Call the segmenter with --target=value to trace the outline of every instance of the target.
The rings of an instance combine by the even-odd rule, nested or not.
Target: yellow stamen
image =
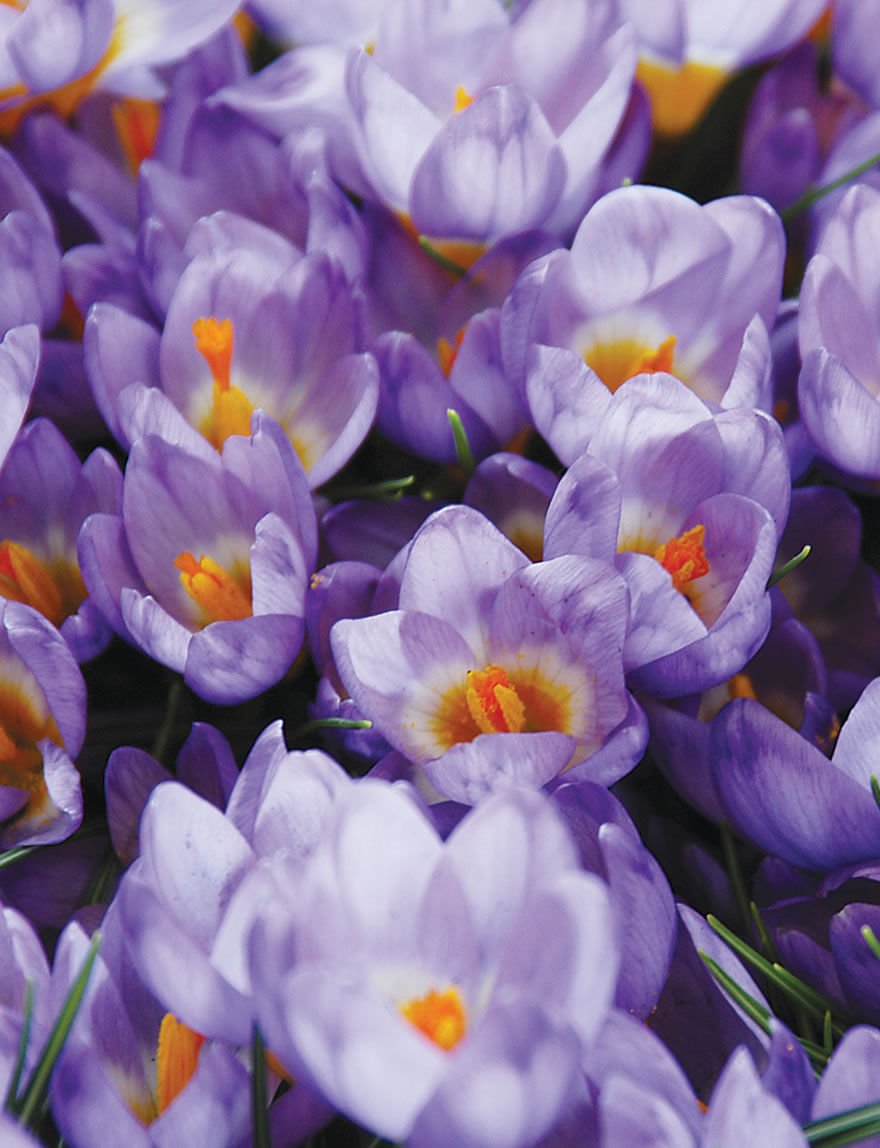
[[[197,1069],[199,1051],[205,1038],[182,1024],[171,1013],[167,1013],[161,1022],[157,1050],[157,1104],[159,1114],[163,1113],[188,1084]]]
[[[469,94],[463,86],[460,85],[455,88],[455,94],[453,114],[456,114],[471,104],[474,97]]]
[[[749,698],[757,701],[757,697],[750,677],[746,674],[741,672],[733,676],[728,682],[728,691],[731,699],[738,698]]]
[[[688,583],[710,572],[710,566],[705,554],[703,542],[705,535],[705,526],[697,525],[680,536],[671,538],[668,542],[656,548],[653,556],[671,574],[674,588],[681,592]]]
[[[451,985],[441,993],[432,988],[425,996],[401,1003],[399,1007],[404,1017],[427,1037],[446,1051],[455,1046],[465,1033],[467,1028],[467,1018],[466,1009],[456,986]]]
[[[584,352],[583,358],[613,393],[627,380],[641,373],[672,372],[676,340],[676,336],[670,335],[655,348],[647,347],[636,339],[621,339],[608,343],[598,343]]]
[[[184,588],[202,610],[209,621],[237,620],[252,616],[251,593],[249,579],[235,578],[210,557],[203,555],[198,563],[190,552],[181,552],[173,563],[180,572],[180,579]],[[241,584],[247,582],[246,590]]]
[[[506,671],[501,666],[491,665],[484,671],[471,670],[467,675],[466,701],[469,712],[481,733],[508,732],[521,733],[525,725],[525,707],[516,690],[509,683]]]
[[[201,318],[194,321],[192,329],[198,351],[202,354],[209,366],[214,380],[211,412],[203,421],[199,429],[218,451],[222,449],[223,444],[230,435],[249,436],[253,406],[242,390],[231,384],[230,375],[233,344],[233,330],[231,319]]]
[[[679,68],[671,67],[658,61],[641,59],[638,64],[636,75],[647,90],[651,99],[654,131],[663,136],[678,137],[694,127],[729,77],[724,70],[715,66],[689,61]]]
[[[60,626],[66,615],[59,591],[50,572],[44,563],[27,548],[13,541],[5,540],[0,545],[0,595],[10,600],[30,605],[41,613],[56,626]]]

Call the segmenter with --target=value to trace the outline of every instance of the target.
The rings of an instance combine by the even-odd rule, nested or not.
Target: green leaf
[[[325,729],[367,729],[372,727],[372,722],[366,719],[357,720],[356,719],[332,718],[317,719],[307,722],[297,728],[292,735],[292,740],[299,740],[318,730]]]
[[[23,1007],[23,1020],[15,1062],[10,1078],[4,1103],[4,1109],[9,1112],[15,1112],[17,1094],[29,1042],[31,1029],[33,1009],[33,983],[29,978],[26,983]]]
[[[772,1034],[769,1020],[772,1015],[768,1009],[757,1001],[749,994],[731,977],[727,974],[715,960],[700,950],[699,955],[707,966],[712,974],[722,987],[726,990],[753,1021],[758,1024],[767,1035]]]
[[[0,868],[4,868],[35,851],[39,847],[35,846],[22,846],[0,853]]]
[[[253,1030],[252,1049],[252,1108],[253,1142],[254,1148],[271,1148],[271,1141],[268,1117],[267,1097],[266,1052],[265,1045],[258,1027],[255,1025]]]
[[[868,945],[875,957],[880,961],[880,942],[869,925],[863,925],[860,930],[861,935]]]
[[[826,185],[810,188],[804,193],[792,204],[780,213],[783,222],[787,223],[793,218],[807,209],[820,199],[848,183],[855,180],[880,162],[880,151]]]
[[[772,963],[762,956],[728,929],[715,916],[709,915],[706,919],[711,928],[721,937],[736,954],[759,971],[772,983],[776,985],[790,997],[812,1014],[820,1022],[824,1023],[826,1011],[834,1012],[836,1006],[826,998],[789,972],[777,963]],[[842,1036],[846,1027],[833,1021],[833,1030],[836,1036]]]
[[[85,961],[65,1000],[53,1029],[21,1099],[15,1105],[19,1121],[26,1127],[35,1127],[45,1100],[50,1078],[81,1004],[101,942],[101,933],[95,931]]]
[[[804,1130],[807,1141],[822,1148],[839,1148],[844,1145],[854,1144],[880,1133],[880,1104],[875,1103],[806,1124]]]
[[[468,440],[467,435],[458,412],[451,408],[446,411],[452,430],[459,463],[469,477],[474,472],[476,464]]]

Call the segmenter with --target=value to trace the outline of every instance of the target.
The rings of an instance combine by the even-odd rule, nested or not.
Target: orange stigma
[[[407,1020],[432,1041],[446,1051],[454,1047],[464,1034],[467,1027],[467,1014],[458,989],[453,984],[440,994],[433,987],[423,997],[404,1002],[399,1005],[400,1011]]]
[[[157,1050],[157,1105],[159,1114],[163,1113],[188,1084],[197,1069],[199,1051],[205,1038],[180,1022],[171,1013],[167,1013],[161,1022]]]
[[[194,321],[192,329],[198,351],[202,354],[209,366],[213,377],[213,397],[211,410],[199,429],[218,451],[224,443],[231,435],[249,436],[251,416],[254,408],[244,393],[237,387],[231,384],[230,374],[233,345],[233,328],[231,319],[201,318]]]
[[[680,67],[671,66],[658,61],[639,59],[636,76],[647,90],[651,100],[653,128],[658,135],[675,138],[682,135],[694,127],[726,82],[728,75],[722,68],[690,60]]]
[[[113,104],[112,111],[113,122],[131,174],[136,177],[141,162],[152,154],[159,126],[160,114],[159,105],[156,101],[127,97]]]
[[[674,537],[656,549],[653,556],[671,575],[675,589],[682,592],[688,583],[707,574],[711,570],[704,548],[705,526],[697,525],[678,537]]]
[[[676,336],[670,334],[655,348],[647,347],[636,339],[621,339],[608,343],[599,343],[584,352],[583,357],[588,366],[592,368],[613,394],[627,380],[639,374],[661,372],[672,373],[676,340]]]
[[[181,552],[173,563],[180,572],[180,579],[184,588],[205,614],[209,622],[237,620],[252,616],[251,593],[249,578],[236,578],[211,558],[203,555],[198,563],[190,552]]]
[[[484,671],[471,670],[467,675],[466,700],[468,710],[481,733],[510,732],[521,733],[526,725],[525,707],[514,686],[510,685],[506,672],[501,666],[491,665]]]

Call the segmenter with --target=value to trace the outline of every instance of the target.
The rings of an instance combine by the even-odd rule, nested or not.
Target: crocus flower
[[[35,106],[50,105],[63,116],[71,115],[78,103],[96,87],[131,96],[154,98],[164,92],[161,82],[152,69],[180,58],[195,45],[211,36],[232,16],[239,4],[226,0],[220,4],[192,3],[170,9],[160,3],[132,3],[127,0],[87,0],[74,6],[55,0],[40,0],[21,9],[12,8],[2,25],[2,53],[0,123],[6,134]]]
[[[77,1148],[87,1148],[98,1139],[109,1148],[159,1148],[172,1142],[199,1138],[219,1146],[233,1146],[248,1133],[250,1121],[248,1074],[231,1047],[216,1043],[203,1047],[204,1040],[162,1009],[138,978],[123,945],[118,905],[112,904],[102,923],[102,946],[90,976],[88,990],[53,1076],[51,1096],[53,1116],[67,1143]],[[70,922],[59,942],[52,971],[55,997],[60,1001],[81,967],[88,951],[89,937],[78,922]]]
[[[249,435],[253,410],[259,407],[278,420],[294,444],[313,487],[325,482],[349,459],[370,429],[377,402],[378,385],[373,357],[359,352],[358,305],[342,269],[329,257],[316,253],[303,257],[279,235],[261,228],[261,246],[210,248],[190,262],[176,286],[161,336],[152,326],[110,304],[98,304],[91,310],[84,335],[86,361],[96,398],[109,427],[126,446],[140,433],[161,430],[167,436],[176,421],[185,424],[173,437],[184,437],[190,423],[219,451],[228,437]]]
[[[663,0],[658,4],[643,0],[624,0],[623,9],[640,33],[642,48],[637,76],[650,92],[655,130],[662,135],[675,137],[691,129],[732,74],[741,68],[785,51],[802,38],[819,18],[827,0],[773,0],[758,7],[747,0],[719,3],[714,0]]]
[[[338,675],[360,709],[392,746],[423,768],[434,787],[447,796],[472,804],[497,787],[512,784],[542,785],[569,769],[569,780],[584,777],[608,783],[629,770],[641,754],[641,721],[623,685],[620,655],[628,620],[628,602],[622,581],[607,563],[571,556],[534,564],[479,513],[466,507],[450,507],[433,515],[417,533],[405,557],[397,610],[336,623],[330,635]]]
[[[0,597],[30,604],[58,627],[80,662],[100,654],[109,641],[113,631],[88,599],[77,562],[76,545],[81,522],[92,512],[118,513],[121,501],[121,481],[117,466],[107,452],[98,447],[82,465],[63,435],[45,418],[30,422],[15,441],[0,478]]]
[[[30,606],[0,598],[0,818],[0,848],[8,849],[15,845],[57,842],[69,836],[79,825],[83,814],[80,778],[73,762],[82,747],[85,731],[86,689],[83,677],[66,642],[51,623]]]
[[[757,411],[729,410],[712,416],[704,403],[673,377],[659,373],[627,381],[608,401],[606,414],[594,429],[588,452],[570,466],[551,500],[545,525],[544,556],[582,554],[614,563],[626,579],[632,599],[632,620],[623,656],[630,683],[652,694],[673,698],[713,686],[739,671],[765,638],[770,620],[770,601],[766,589],[789,499],[788,467],[779,428],[773,420]]]
[[[455,1143],[463,1148],[487,1144],[487,1127],[494,1145],[527,1148],[557,1123],[573,1099],[581,1053],[597,1037],[614,989],[616,955],[610,907],[603,882],[579,869],[570,840],[545,797],[524,790],[495,796],[461,822],[445,844],[405,791],[365,779],[339,801],[299,883],[291,928],[296,939],[294,960],[284,929],[256,926],[252,947],[260,1028],[280,1062],[350,1116],[382,1136],[420,1148]]]
[[[880,477],[880,404],[877,400],[878,358],[876,300],[878,285],[877,271],[871,260],[863,259],[863,252],[873,244],[873,236],[880,217],[880,192],[864,184],[850,188],[825,228],[816,253],[807,268],[801,292],[799,330],[803,363],[798,390],[800,413],[819,454],[845,474],[872,481]]]
[[[291,857],[306,858],[317,843],[335,799],[352,783],[340,766],[319,750],[288,754],[279,721],[262,732],[244,764],[224,812],[179,782],[163,782],[153,790],[141,818],[139,855],[123,877],[118,896],[127,949],[141,978],[163,1007],[200,1035],[238,1045],[250,1043],[254,1012],[246,944],[255,916],[270,893],[280,904],[296,892],[284,893],[264,882],[262,860],[268,861],[281,850]]]
[[[785,241],[778,217],[763,201],[737,195],[701,206],[686,197],[663,188],[634,186],[610,192],[593,206],[578,229],[570,250],[555,251],[532,264],[521,276],[503,307],[501,333],[505,367],[528,403],[537,426],[558,453],[553,423],[577,420],[577,427],[600,414],[608,393],[636,374],[655,372],[673,373],[703,398],[724,407],[747,406],[771,409],[768,330],[772,327],[779,303]],[[571,445],[561,457],[567,464],[573,457]],[[586,432],[580,433],[577,446],[584,449]],[[548,348],[561,348],[574,354],[553,353]]]
[[[722,711],[713,726],[710,757],[718,790],[730,820],[740,833],[770,853],[806,870],[825,871],[858,860],[872,859],[880,855],[880,814],[871,791],[871,776],[877,772],[875,743],[880,703],[880,680],[875,679],[865,690],[844,722],[830,762],[823,752],[751,698],[735,699]]]
[[[26,1046],[26,1057],[23,1076],[27,1079],[35,1066],[52,1024],[52,1004],[49,980],[49,968],[42,945],[33,927],[24,916],[10,907],[0,904],[0,1001],[0,1087],[6,1096],[12,1083],[11,1078],[25,1023],[25,1002],[29,985],[32,992],[29,1039]]]
[[[278,681],[290,667],[302,644],[304,594],[316,554],[316,521],[304,474],[288,437],[277,424],[257,410],[251,418],[252,437],[230,436],[219,455],[201,436],[191,431],[193,453],[151,434],[140,438],[133,448],[127,464],[120,514],[92,514],[83,525],[78,546],[82,576],[96,604],[117,632],[180,674],[201,696],[224,705],[251,697]]]

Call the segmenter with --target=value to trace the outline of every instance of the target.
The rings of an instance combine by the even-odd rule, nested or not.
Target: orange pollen
[[[467,1027],[467,1014],[458,989],[452,985],[440,994],[433,988],[423,997],[404,1002],[398,1005],[402,1015],[422,1033],[446,1051],[454,1047],[464,1034]]]
[[[456,86],[453,114],[456,114],[471,104],[474,97],[469,94],[462,85]]]
[[[697,525],[677,538],[673,537],[655,550],[654,556],[672,576],[674,588],[682,592],[685,585],[709,572],[710,566],[705,554],[703,542],[705,535],[705,526]]]
[[[443,337],[437,339],[437,355],[441,369],[446,377],[450,375],[452,368],[462,343],[466,328],[466,324],[457,332],[453,344]]]
[[[199,1051],[205,1038],[180,1022],[171,1013],[167,1013],[161,1022],[157,1050],[157,1102],[159,1114],[163,1113],[188,1084],[197,1069]]]
[[[746,674],[741,672],[733,676],[728,682],[728,692],[731,699],[738,698],[749,698],[757,701],[757,697],[750,677]]]
[[[514,686],[510,685],[506,672],[501,666],[491,665],[484,671],[471,670],[467,673],[466,703],[470,714],[481,733],[510,732],[518,733],[523,731],[526,723],[525,707]]]
[[[646,351],[641,357],[633,374],[663,372],[670,373],[672,369],[676,339],[675,335],[670,335],[653,350]]]
[[[240,583],[221,566],[211,558],[203,555],[198,563],[190,552],[181,552],[173,563],[180,572],[180,579],[183,587],[204,612],[210,621],[237,620],[252,616],[252,607],[250,599],[250,587],[245,591]]]

